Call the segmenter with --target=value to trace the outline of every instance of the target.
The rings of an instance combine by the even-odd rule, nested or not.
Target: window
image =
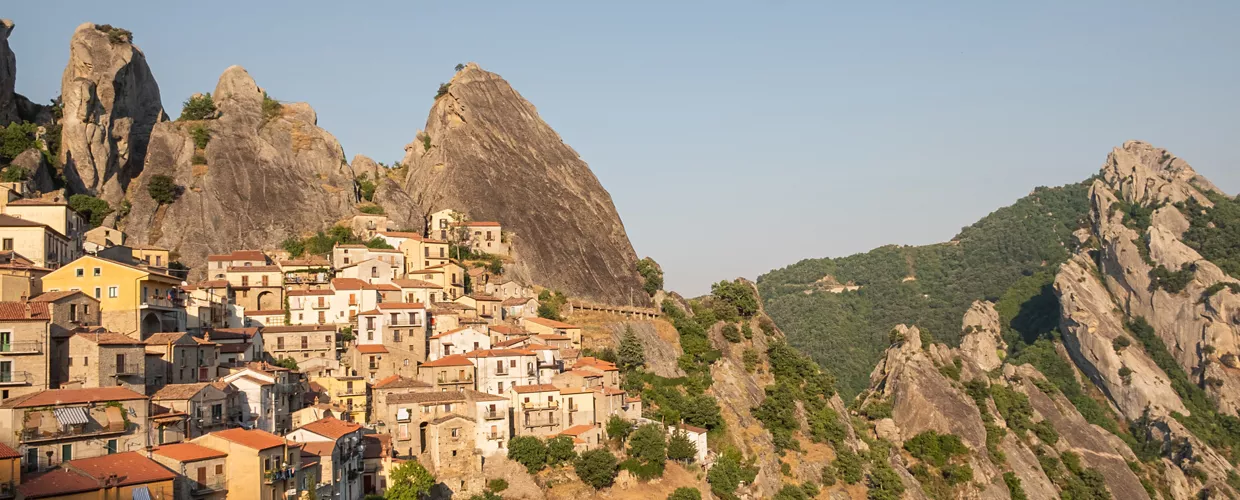
[[[106,444],[106,454],[113,454],[117,453],[117,448],[118,444],[117,439],[109,439]]]
[[[102,287],[95,287],[94,290],[94,296],[97,300],[98,299],[102,298]]]
[[[222,420],[222,404],[214,404],[211,411],[212,415],[213,421],[218,422]]]
[[[78,322],[78,313],[77,304],[70,304],[70,322]]]
[[[282,350],[285,348],[284,345],[284,340],[286,340],[282,337],[280,337],[276,339],[277,343],[277,349]]]
[[[3,250],[8,251],[12,251],[13,249],[14,242],[13,238],[3,238]]]
[[[271,460],[269,457],[265,457],[264,460],[264,471],[270,471],[271,469]]]
[[[300,340],[301,340],[301,348],[303,349],[307,349],[308,347],[308,337],[306,336],[302,336]]]
[[[241,286],[248,286],[249,282],[249,277],[247,276],[242,276],[241,279]]]
[[[367,329],[374,329],[375,327],[375,318],[373,317],[367,317]]]
[[[399,343],[401,340],[401,334],[400,330],[393,330],[393,342]]]
[[[374,339],[374,331],[367,331],[367,340],[369,341],[373,341]]]
[[[94,268],[93,269],[93,277],[97,277],[101,276],[101,269],[100,267],[96,267]]]
[[[75,271],[75,277],[84,277],[84,268],[76,268]]]
[[[330,335],[325,335],[324,338],[324,342],[329,344],[332,342],[331,337]]]
[[[371,277],[374,278],[378,278],[379,276],[379,271],[378,267],[372,267],[371,270]]]
[[[514,360],[510,360],[510,365],[508,365],[512,368],[516,368],[517,364],[517,362],[514,358]]]
[[[215,467],[215,474],[218,475],[222,475],[224,472],[224,466],[221,464],[217,464]]]
[[[83,359],[83,366],[89,366],[89,358],[88,356],[84,356]]]
[[[502,381],[498,382],[498,392],[499,394],[503,394],[504,390],[504,383],[505,382]],[[490,405],[492,406],[491,411],[493,414],[494,412],[494,405]]]
[[[268,286],[269,284],[269,278],[267,275],[263,275],[262,277],[261,275],[261,280],[262,286]]]
[[[119,288],[116,286],[109,286],[108,289],[108,297],[111,298],[117,298],[119,293]]]
[[[125,365],[125,354],[116,354],[116,364],[118,373],[124,373]]]
[[[454,438],[459,437],[459,428],[452,428],[451,431],[451,436]]]
[[[67,461],[72,460],[73,453],[72,452],[72,444],[63,444],[61,448],[61,457],[62,461]]]

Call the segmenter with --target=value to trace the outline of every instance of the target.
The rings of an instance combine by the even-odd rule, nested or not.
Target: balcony
[[[0,353],[8,355],[31,354],[43,353],[43,341],[14,341],[0,344]]]
[[[155,307],[160,308],[171,309],[184,307],[184,297],[175,296],[170,299],[166,296],[158,295],[151,295],[143,298],[141,306],[143,308]]]
[[[123,422],[117,425],[101,426],[96,424],[73,425],[53,431],[49,431],[38,429],[25,429],[21,431],[20,439],[23,444],[28,444],[65,439],[75,439],[125,434],[126,430]]]
[[[312,303],[311,306],[314,309],[329,309],[331,305],[330,302],[326,302],[318,303]]]
[[[442,384],[451,384],[468,383],[472,383],[473,379],[473,374],[467,374],[463,377],[458,376],[450,377],[446,377],[441,374],[437,379],[437,383]]]
[[[495,372],[496,377],[497,376],[506,376],[510,373],[507,369],[500,369]]]
[[[507,413],[496,410],[497,411],[484,411],[482,415],[485,420],[495,420],[504,419],[507,417]]]
[[[11,371],[7,372],[0,372],[0,386],[30,385],[31,381],[31,376],[29,372],[25,371]]]
[[[295,478],[295,471],[290,467],[283,468],[267,471],[264,475],[264,483],[269,485],[274,483],[276,481],[290,480]]]
[[[190,486],[192,495],[199,496],[208,495],[217,492],[227,491],[227,479],[223,476],[219,476],[214,478],[209,479],[205,482],[191,481]]]
[[[139,363],[125,363],[116,365],[116,376],[140,376],[144,374],[144,366]]]
[[[568,408],[568,412],[576,412],[581,410],[581,406],[579,405],[569,405]]]
[[[553,427],[559,425],[560,420],[553,416],[548,418],[526,418],[523,426],[529,428],[540,427]]]
[[[505,435],[498,433],[492,433],[488,435],[487,434],[486,439],[489,441],[500,440],[504,439]]]
[[[530,411],[551,410],[558,409],[559,405],[558,401],[549,401],[545,402],[528,402],[522,403],[522,407],[526,412]]]
[[[341,389],[334,392],[338,397],[359,396],[365,396],[366,392],[365,388],[355,388],[351,389]]]

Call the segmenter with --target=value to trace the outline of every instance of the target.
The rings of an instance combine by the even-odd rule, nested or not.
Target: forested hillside
[[[938,340],[957,345],[961,332],[961,316],[974,300],[998,301],[1020,279],[1046,271],[1050,276],[1055,266],[1067,259],[1075,245],[1072,232],[1083,225],[1089,210],[1088,181],[1054,188],[1041,187],[1009,207],[1000,208],[964,230],[948,243],[923,246],[884,246],[865,253],[839,258],[808,259],[759,277],[758,286],[767,311],[795,346],[838,375],[840,392],[848,399],[866,387],[869,373],[889,343],[889,333],[896,324],[915,324]],[[841,289],[843,284],[855,284],[860,289]],[[1043,292],[1035,286],[1034,294]]]

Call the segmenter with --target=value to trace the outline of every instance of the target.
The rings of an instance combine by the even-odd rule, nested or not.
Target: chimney
[[[26,319],[32,318],[32,306],[28,301],[24,300],[23,301],[25,317]]]

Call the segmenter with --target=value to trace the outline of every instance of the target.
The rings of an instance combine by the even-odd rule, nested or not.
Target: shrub
[[[617,354],[618,358],[618,364],[622,370],[634,370],[643,367],[645,363],[644,349],[640,341],[630,326],[626,326],[625,332],[622,336]]]
[[[613,483],[617,473],[617,459],[611,452],[605,449],[595,449],[583,453],[574,461],[574,469],[576,474],[581,480],[595,489],[599,489],[607,487]]]
[[[1160,265],[1155,268],[1150,270],[1148,274],[1151,281],[1148,290],[1153,291],[1157,289],[1162,289],[1172,294],[1177,294],[1183,291],[1194,278],[1196,270],[1196,264],[1187,263],[1182,265],[1180,270],[1172,272],[1164,266]]]
[[[835,467],[829,463],[824,465],[821,471],[821,481],[824,486],[832,486],[836,484],[837,480],[837,475]]]
[[[649,481],[661,477],[665,471],[664,463],[660,462],[643,462],[635,458],[630,458],[619,463],[619,468],[628,471],[635,477],[643,481]]]
[[[666,445],[664,429],[660,424],[651,423],[640,426],[630,437],[628,441],[628,455],[645,463],[657,463],[662,464],[666,458]]]
[[[355,179],[355,182],[360,192],[360,195],[363,200],[369,201],[373,201],[374,195],[378,185],[373,181],[369,179],[369,174],[364,173]]]
[[[441,83],[436,93],[435,98],[437,99],[445,95],[449,92],[450,87],[450,83]]]
[[[424,147],[424,151],[428,151],[431,149],[432,141],[431,136],[427,133],[423,132],[421,140]]]
[[[684,462],[689,462],[694,460],[698,451],[696,445],[687,435],[683,430],[678,430],[672,434],[668,441],[667,448],[667,458],[673,460]]]
[[[178,118],[178,121],[193,120],[205,120],[214,118],[217,111],[211,93],[199,94],[201,95],[192,96],[183,102],[183,108],[181,114]],[[197,136],[194,131],[196,129],[191,129],[191,134],[194,136],[196,144],[198,141]],[[198,146],[201,148],[205,147],[205,140],[202,146]]]
[[[712,285],[712,297],[716,300],[725,303],[735,310],[742,317],[751,317],[757,312],[758,308],[757,296],[751,286],[740,280],[730,281],[724,280]]]
[[[723,326],[721,330],[722,336],[731,343],[739,343],[742,339],[740,332],[736,325],[730,323]]]
[[[645,257],[637,262],[637,269],[639,273],[644,279],[643,289],[649,295],[654,296],[656,292],[662,289],[664,282],[663,273],[660,266],[650,257]]]
[[[429,493],[436,482],[436,478],[423,466],[416,461],[407,461],[393,468],[390,477],[388,488],[384,498],[408,500],[421,498]]]
[[[1029,500],[1023,489],[1020,478],[1013,472],[1008,471],[1003,474],[1003,478],[1008,488],[1011,500]]]
[[[458,71],[456,72],[462,71],[465,67],[466,66],[462,63],[458,63],[455,67],[455,71]]]
[[[556,436],[546,440],[547,456],[547,464],[554,467],[561,463],[573,460],[577,457],[572,437],[568,436]]]
[[[846,484],[856,484],[862,479],[863,467],[860,456],[847,448],[843,448],[838,451],[834,464],[834,468],[838,471],[840,477]]]
[[[606,431],[608,436],[618,444],[622,444],[632,431],[632,424],[627,420],[617,415],[613,414],[608,420],[606,424]]]
[[[746,371],[753,373],[756,366],[760,361],[757,351],[751,348],[746,348],[743,352],[742,358]]]
[[[381,215],[386,214],[384,210],[381,206],[375,205],[366,205],[359,208],[359,211],[365,214],[377,215]]]
[[[27,122],[18,123],[14,122],[0,128],[0,164],[7,164],[27,149],[38,148],[39,144],[36,139],[37,125]]]
[[[905,442],[904,447],[910,454],[919,459],[940,468],[946,466],[952,458],[968,454],[968,448],[964,446],[960,438],[951,434],[939,434],[929,429],[917,435]]]
[[[204,124],[197,124],[190,128],[190,135],[197,149],[205,149],[210,141],[210,130]]]
[[[519,436],[513,438],[509,443],[508,458],[517,462],[525,466],[530,474],[535,474],[545,466],[547,462],[547,448],[543,441],[535,437],[529,436]]]
[[[29,178],[29,172],[24,167],[13,165],[0,170],[0,181],[7,182],[21,182]]]
[[[905,488],[898,474],[884,461],[875,461],[872,466],[867,483],[869,487],[867,494],[868,500],[896,500],[900,498]]]
[[[171,177],[164,175],[153,175],[147,187],[149,196],[160,204],[171,204],[176,200],[179,188]]]
[[[105,33],[108,37],[111,44],[132,43],[133,35],[131,31],[108,24],[97,24],[94,28],[98,31]]]
[[[774,500],[807,500],[809,498],[801,487],[794,485],[786,484],[773,497]]]
[[[272,98],[264,91],[263,93],[262,112],[262,124],[266,123],[278,116],[281,112],[282,108],[282,104],[278,101]]]
[[[288,237],[281,244],[281,248],[286,251],[289,252],[290,256],[295,258],[303,255],[305,251],[305,244],[301,239],[294,237]]]
[[[966,464],[953,464],[942,467],[941,474],[948,485],[954,486],[958,484],[970,482],[973,478],[973,471],[970,465]]]
[[[740,464],[740,453],[733,450],[723,453],[707,474],[707,480],[711,487],[712,493],[721,498],[730,499],[736,498],[735,493],[741,483],[753,481],[757,473],[756,468]]]
[[[698,489],[690,487],[679,487],[670,494],[668,495],[667,500],[702,500],[701,492]]]
[[[208,162],[207,158],[203,155],[199,153],[194,153],[191,158],[191,165],[206,165]]]
[[[1127,336],[1121,335],[1113,340],[1112,344],[1114,351],[1118,353],[1124,351],[1122,350],[1131,345],[1131,341],[1129,340]]]
[[[97,227],[102,224],[103,220],[113,211],[108,203],[104,200],[83,194],[75,194],[70,197],[69,202],[70,208],[77,212],[90,221],[92,227]]]
[[[501,478],[491,479],[487,484],[487,489],[493,492],[498,493],[502,492],[508,488],[509,484],[505,479]]]

